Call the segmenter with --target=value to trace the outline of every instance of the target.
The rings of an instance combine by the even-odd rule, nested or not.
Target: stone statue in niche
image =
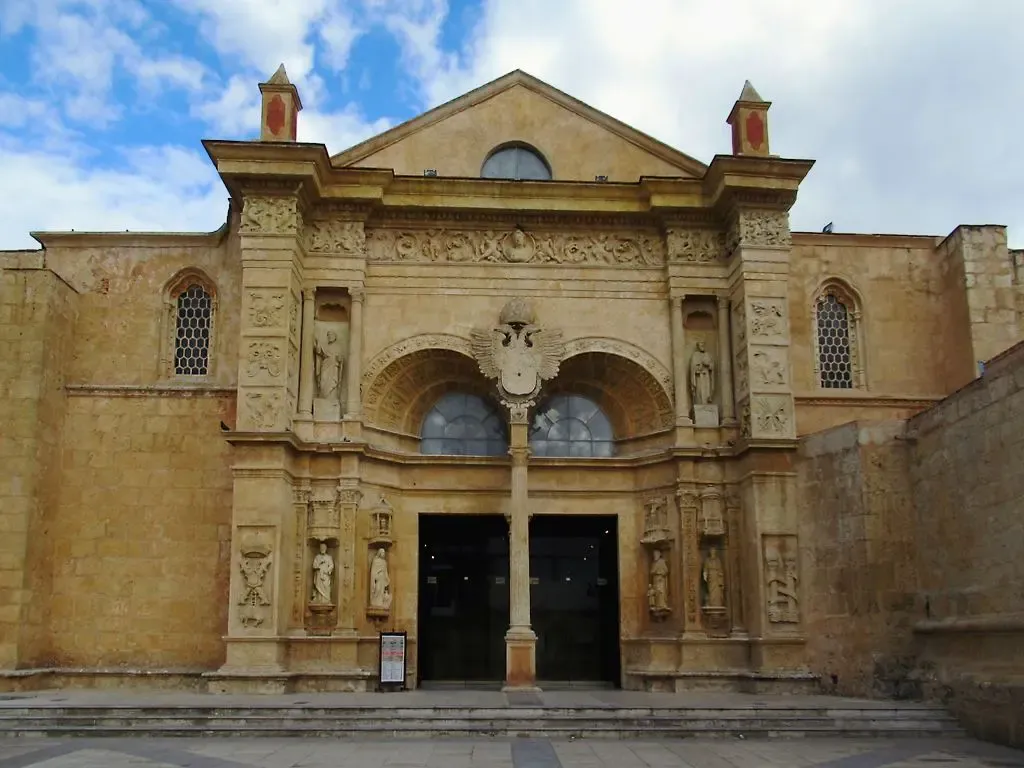
[[[714,391],[714,365],[711,357],[706,351],[704,341],[698,341],[692,354],[689,363],[690,383],[692,400],[695,405],[703,405],[712,403]]]
[[[723,561],[719,558],[718,547],[710,548],[708,556],[705,560],[702,575],[706,588],[705,606],[709,608],[723,608],[725,604],[725,579]]]
[[[668,615],[671,611],[669,604],[669,567],[660,550],[654,550],[652,558],[648,591],[649,611],[656,618],[661,618]]]
[[[796,541],[795,537],[776,536],[765,540],[764,560],[767,608],[768,620],[773,623],[799,623],[797,558],[795,550]]]
[[[385,548],[379,548],[372,561],[370,571],[370,585],[369,606],[371,610],[386,612],[390,610],[392,599],[391,584]]]
[[[336,400],[340,398],[340,385],[343,366],[343,358],[340,340],[336,331],[331,328],[318,328],[314,340],[315,372],[317,397],[323,399]]]
[[[327,543],[321,542],[319,546],[319,553],[315,556],[312,566],[314,575],[313,580],[314,590],[311,600],[312,604],[325,605],[332,605],[332,581],[335,568],[334,560],[327,551]]]
[[[693,406],[695,425],[699,427],[717,427],[719,422],[717,405],[713,405],[714,391],[714,364],[711,355],[707,353],[705,341],[697,341],[689,362],[689,383]]]

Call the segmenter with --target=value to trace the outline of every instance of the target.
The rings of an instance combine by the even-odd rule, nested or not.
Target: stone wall
[[[69,396],[59,500],[50,529],[53,574],[48,665],[67,667],[215,668],[223,659],[222,635],[226,626],[231,505],[230,448],[219,426],[233,411],[233,394],[115,394],[80,391]]]
[[[1024,482],[1021,457],[1024,446],[1024,342],[987,363],[984,375],[933,409],[910,420],[908,434],[916,441],[912,477],[916,510],[917,564],[920,594],[927,602],[927,618],[916,625],[922,678],[927,694],[943,698],[978,735],[1024,746],[1024,686],[1019,677],[1024,664],[1024,556],[1022,549]]]
[[[65,404],[63,362],[70,353],[78,297],[74,290],[43,266],[41,254],[4,254],[0,263],[0,486],[0,652],[0,666],[7,668],[34,664],[47,653],[46,619],[50,592],[53,516],[56,496],[59,486],[60,453]]]
[[[801,510],[801,536],[809,659],[812,671],[820,675],[827,690],[851,696],[908,696],[916,691],[908,679],[913,656],[911,625],[919,609],[915,598],[914,521],[908,474],[909,444],[903,439],[904,421],[850,423],[809,437],[801,442],[798,465]]]

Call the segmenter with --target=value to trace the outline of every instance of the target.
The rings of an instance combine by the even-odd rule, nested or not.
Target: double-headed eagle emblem
[[[521,299],[513,299],[507,303],[500,313],[498,326],[487,330],[473,329],[471,333],[473,351],[482,373],[489,379],[497,380],[498,390],[503,400],[512,403],[522,403],[530,401],[538,394],[543,381],[551,379],[557,374],[564,350],[561,331],[537,327],[535,314],[530,304]]]

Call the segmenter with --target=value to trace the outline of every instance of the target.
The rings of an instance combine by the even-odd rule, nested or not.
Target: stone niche
[[[709,297],[690,297],[685,301],[683,309],[684,324],[686,385],[689,393],[694,426],[700,428],[714,428],[720,426],[721,406],[721,390],[720,381],[721,371],[717,327],[715,319],[717,311],[714,298]]]
[[[317,288],[313,341],[314,351],[314,389],[313,412],[314,420],[336,422],[341,419],[346,396],[346,377],[349,360],[350,321],[351,301],[347,291],[331,288]]]

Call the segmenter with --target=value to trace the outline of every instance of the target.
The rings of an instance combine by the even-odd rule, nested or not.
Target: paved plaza
[[[620,741],[598,740],[433,740],[237,739],[12,739],[0,739],[0,768],[247,768],[539,768],[735,768],[774,767],[865,768],[1024,768],[1024,753],[972,740],[858,740],[848,739]]]

